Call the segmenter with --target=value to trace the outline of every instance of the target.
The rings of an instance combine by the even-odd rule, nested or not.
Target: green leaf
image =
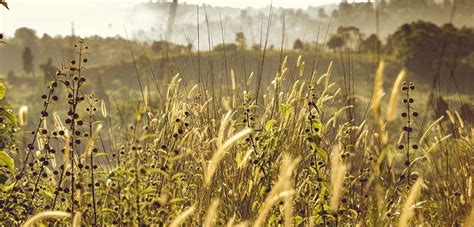
[[[54,199],[54,194],[51,192],[47,190],[42,190],[42,193],[51,199]]]
[[[144,135],[138,140],[142,141],[146,140],[159,138],[159,134],[146,134]]]
[[[327,163],[328,161],[328,153],[322,149],[318,147],[317,146],[316,150],[319,156]]]
[[[6,94],[6,87],[1,81],[0,83],[0,101],[4,99]]]
[[[3,192],[8,192],[12,190],[15,185],[15,183],[11,183],[8,185],[4,184],[0,184],[0,190],[3,190]]]
[[[298,217],[297,215],[294,219],[295,225],[299,226],[304,220],[304,218],[298,215]]]
[[[11,113],[10,109],[11,109],[9,105],[4,105],[0,106],[0,115],[5,116],[3,117],[7,119],[15,126],[17,125],[17,121],[15,116]]]
[[[98,152],[100,153],[96,153],[94,157],[97,157],[95,158],[105,156],[109,155],[105,152]]]
[[[13,171],[15,166],[14,161],[6,152],[2,151],[0,151],[0,164],[5,165],[12,171]]]
[[[268,121],[265,126],[265,130],[268,131],[272,129],[276,122],[276,120],[274,119],[272,119]]]
[[[172,180],[176,180],[176,179],[184,176],[186,174],[182,173],[178,173],[172,176]]]
[[[317,133],[314,134],[318,137],[321,137],[323,128],[323,124],[322,123],[319,119],[315,119],[314,121],[313,119],[312,126],[312,130]]]
[[[292,111],[293,106],[291,104],[287,103],[284,103],[280,105],[280,111],[282,112],[283,116],[283,118],[287,120],[289,117]]]
[[[187,201],[183,198],[174,198],[170,200],[170,201],[171,204],[183,202]]]
[[[311,146],[323,160],[323,161],[327,163],[328,161],[328,153],[321,148],[320,148],[316,142],[311,142],[310,144]]]

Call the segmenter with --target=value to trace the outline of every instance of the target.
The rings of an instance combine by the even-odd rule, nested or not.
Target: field
[[[439,67],[437,74],[420,76],[393,53],[383,55],[346,49],[309,49],[280,50],[268,48],[200,51],[191,49],[187,52],[159,54],[150,53],[148,45],[128,41],[128,46],[114,49],[114,53],[130,53],[130,58],[110,56],[106,53],[97,53],[85,38],[76,37],[70,47],[71,60],[65,61],[44,77],[33,77],[28,73],[18,74],[15,78],[6,76],[0,85],[0,225],[9,226],[321,226],[474,226],[473,174],[474,170],[474,140],[471,78],[473,54],[467,54],[459,62],[456,77],[453,69]]]

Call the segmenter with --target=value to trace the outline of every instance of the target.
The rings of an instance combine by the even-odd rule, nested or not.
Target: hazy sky
[[[71,22],[74,21],[76,33],[85,36],[96,34],[103,36],[113,36],[119,34],[123,34],[123,25],[127,23],[127,9],[136,4],[144,2],[149,2],[149,0],[7,0],[10,7],[10,11],[3,8],[0,9],[0,31],[7,36],[12,36],[15,30],[19,27],[28,27],[36,29],[40,37],[44,32],[53,35],[59,34],[63,35],[71,33]],[[217,6],[227,6],[244,8],[249,6],[257,8],[264,7],[270,4],[270,0],[179,0],[191,4],[207,4]],[[273,5],[277,7],[294,8],[303,8],[340,2],[340,0],[273,0]]]

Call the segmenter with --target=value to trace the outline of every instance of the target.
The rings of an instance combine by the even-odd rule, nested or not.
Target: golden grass
[[[227,129],[227,125],[230,123],[230,119],[232,115],[232,113],[230,110],[224,117],[221,123],[217,139],[217,148],[207,166],[206,171],[204,174],[205,178],[205,185],[209,186],[212,180],[214,174],[217,169],[220,162],[223,158],[225,154],[230,147],[241,139],[249,134],[253,131],[251,128],[247,128],[235,134],[229,138],[224,142],[223,142],[225,134],[226,134],[225,130]]]
[[[259,211],[258,215],[254,223],[254,226],[263,226],[268,213],[273,205],[278,201],[285,198],[293,195],[295,191],[288,186],[292,181],[292,174],[300,160],[299,158],[291,158],[289,155],[285,154],[282,159],[282,163],[280,167],[280,172],[278,177],[278,181],[273,185],[272,189],[266,198],[262,206]],[[285,216],[286,218],[290,218],[290,220],[285,220],[285,225],[291,225],[291,218]]]
[[[406,70],[402,70],[397,77],[392,88],[392,91],[389,99],[389,103],[387,109],[387,122],[391,122],[395,120],[396,118],[396,112],[399,101],[399,93],[401,85],[406,76]]]
[[[194,212],[196,208],[195,206],[192,206],[188,208],[180,214],[173,220],[169,226],[172,227],[177,227],[182,225],[182,223],[184,223],[186,219],[190,217]]]
[[[43,211],[45,212],[41,212],[34,215],[27,220],[25,222],[23,225],[25,227],[31,227],[35,225],[37,223],[44,219],[53,218],[71,218],[72,216],[71,214],[66,212],[60,211]]]
[[[331,170],[330,174],[331,178],[331,183],[333,190],[330,201],[329,209],[332,211],[337,211],[338,209],[341,193],[342,193],[343,185],[344,180],[347,168],[343,162],[340,157],[340,147],[337,147],[332,151],[330,160],[331,162]]]
[[[423,180],[420,176],[415,183],[413,185],[410,190],[410,192],[403,206],[399,220],[398,225],[400,227],[410,226],[409,222],[411,218],[413,218],[415,212],[413,211],[416,201],[420,195],[423,184]]]

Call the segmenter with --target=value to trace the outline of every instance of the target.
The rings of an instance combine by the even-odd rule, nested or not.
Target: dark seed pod
[[[408,167],[410,165],[410,161],[408,160],[406,160],[404,164],[406,164],[404,165]]]

